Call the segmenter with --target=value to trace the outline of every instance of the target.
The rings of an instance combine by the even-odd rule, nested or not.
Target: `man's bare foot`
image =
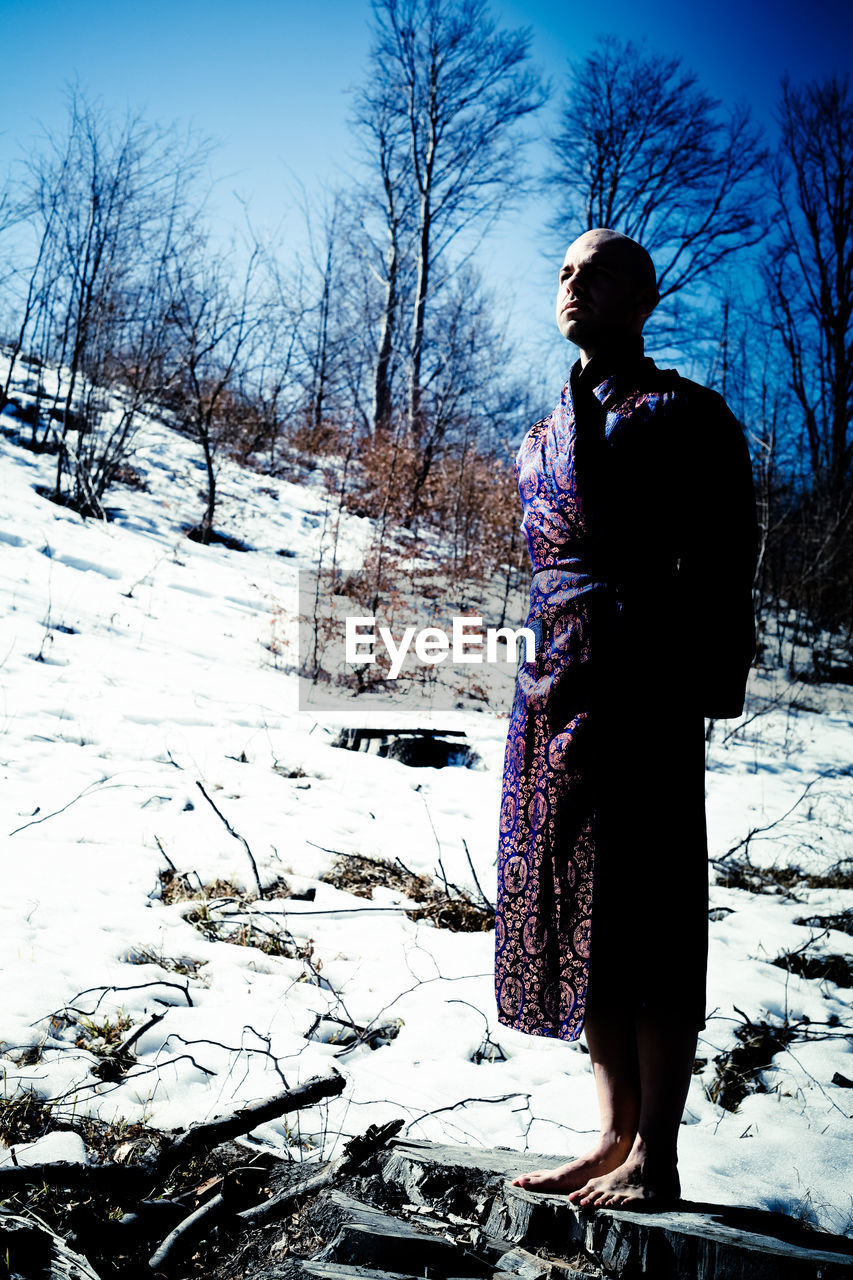
[[[576,1159],[551,1170],[541,1170],[519,1175],[511,1183],[532,1191],[564,1194],[590,1184],[591,1180],[611,1172],[623,1163],[631,1149],[631,1138],[621,1140],[615,1138],[607,1140],[602,1139],[593,1149]]]
[[[680,1183],[675,1162],[651,1161],[643,1150],[635,1145],[626,1160],[615,1168],[589,1180],[570,1194],[569,1198],[572,1203],[585,1207],[604,1208],[623,1208],[657,1210],[672,1207],[680,1199]]]

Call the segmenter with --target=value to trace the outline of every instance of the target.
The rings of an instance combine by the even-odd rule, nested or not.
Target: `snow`
[[[6,1151],[0,1161],[0,1167],[8,1167],[14,1164],[21,1166],[28,1166],[58,1162],[87,1163],[87,1153],[84,1141],[76,1132],[69,1130],[55,1130],[30,1143],[18,1144]]]
[[[337,1068],[348,1081],[342,1097],[261,1127],[252,1138],[296,1159],[310,1159],[371,1123],[404,1116],[411,1137],[554,1152],[561,1160],[584,1149],[597,1129],[595,1090],[584,1046],[524,1036],[497,1024],[492,985],[492,934],[447,932],[405,916],[406,901],[390,887],[375,890],[372,902],[319,879],[339,852],[400,859],[415,872],[434,875],[439,851],[448,880],[475,890],[463,840],[486,892],[493,891],[501,770],[511,684],[502,707],[419,715],[418,724],[463,727],[483,761],[480,769],[417,770],[387,758],[335,749],[331,737],[347,716],[300,711],[296,683],[270,642],[293,628],[298,570],[312,568],[319,553],[326,497],[319,481],[297,485],[221,463],[219,525],[254,548],[244,553],[188,541],[182,530],[199,517],[202,467],[191,442],[151,418],[145,422],[134,463],[147,479],[148,492],[117,487],[108,494],[112,522],[86,520],[36,495],[35,485],[50,485],[54,463],[0,437],[0,760],[5,892],[0,900],[0,1050],[5,1097],[30,1089],[56,1103],[59,1120],[87,1115],[169,1128],[190,1124]],[[790,974],[770,962],[812,940],[811,953],[851,953],[851,936],[797,923],[853,907],[851,890],[798,887],[789,895],[712,886],[708,1024],[697,1049],[708,1065],[692,1078],[679,1147],[684,1195],[697,1200],[781,1208],[834,1231],[853,1231],[850,1185],[852,1092],[831,1080],[853,1075],[848,991]],[[792,688],[782,670],[754,671],[746,717],[713,728],[707,777],[710,850],[718,857],[746,837],[753,864],[825,871],[849,851],[851,690],[840,686]],[[312,964],[205,936],[185,918],[201,902],[162,903],[158,878],[168,862],[208,884],[219,878],[253,891],[247,855],[201,795],[198,782],[251,847],[266,885],[283,875],[295,892],[315,889],[314,901],[277,898],[255,904],[250,918],[267,930],[284,924],[298,945],[312,947]],[[798,1036],[762,1072],[766,1092],[751,1092],[734,1114],[709,1101],[715,1056],[733,1049],[743,1017],[800,1026]],[[132,1046],[137,1061],[122,1081],[100,1079],[97,1030],[121,1017],[133,1031],[162,1014]],[[327,1025],[306,1038],[323,1014],[390,1029],[383,1044],[342,1050]],[[17,1160],[86,1159],[80,1137],[61,1129],[31,1145],[17,1144]],[[344,515],[344,562],[358,566],[370,533],[369,521]],[[475,1063],[486,1036],[503,1052]],[[234,904],[210,905],[212,916],[227,918]],[[369,724],[371,715],[356,704],[352,722]]]

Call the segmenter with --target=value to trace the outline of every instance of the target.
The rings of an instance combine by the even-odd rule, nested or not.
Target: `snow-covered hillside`
[[[418,769],[330,745],[343,716],[300,713],[294,681],[268,646],[296,605],[296,570],[316,558],[325,494],[222,463],[220,525],[256,549],[204,548],[184,537],[182,527],[199,515],[200,460],[191,443],[149,422],[141,434],[136,462],[149,490],[110,491],[111,523],[84,519],[36,495],[55,463],[0,438],[0,766],[2,766],[3,898],[0,898],[0,1060],[6,1097],[34,1088],[43,1098],[62,1099],[56,1114],[116,1116],[169,1129],[267,1095],[335,1066],[348,1077],[343,1097],[301,1113],[298,1122],[273,1122],[254,1133],[256,1140],[306,1159],[373,1122],[406,1117],[405,1134],[448,1141],[552,1151],[562,1159],[589,1146],[598,1112],[588,1057],[581,1045],[523,1036],[497,1024],[492,987],[492,934],[447,931],[405,913],[407,900],[391,887],[376,887],[371,902],[323,879],[338,853],[401,860],[414,872],[433,875],[440,855],[447,878],[478,896],[465,845],[481,885],[492,894],[506,712],[458,711],[418,717],[418,725],[465,728],[484,768]],[[709,1007],[679,1146],[684,1195],[691,1199],[778,1207],[835,1231],[853,1231],[853,1049],[849,989],[772,963],[781,953],[852,957],[853,889],[811,886],[803,879],[778,893],[758,875],[748,887],[712,887]],[[850,747],[853,691],[840,686],[792,688],[778,672],[754,672],[744,725],[726,721],[714,726],[708,772],[709,832],[713,856],[720,856],[757,828],[747,850],[755,867],[798,866],[814,883],[851,851]],[[171,863],[192,885],[222,881],[250,894],[255,887],[244,846],[228,832],[197,784],[248,842],[266,885],[283,878],[294,894],[314,890],[314,898],[274,897],[241,909],[226,885],[220,899],[162,901],[161,875]],[[726,1080],[747,1072],[742,1057],[745,1019],[779,1029],[782,1042],[764,1071],[746,1075],[746,1095],[735,1112],[711,1100],[728,1064]],[[99,1034],[126,1035],[154,1016],[165,1014],[133,1044],[136,1061],[122,1080],[97,1075]],[[84,1156],[80,1138],[54,1133],[17,1160]],[[355,565],[369,532],[368,522],[348,516],[345,538]],[[347,1051],[333,1033],[349,1022],[377,1032]],[[290,957],[244,943],[287,934]],[[352,723],[367,723],[357,703]]]

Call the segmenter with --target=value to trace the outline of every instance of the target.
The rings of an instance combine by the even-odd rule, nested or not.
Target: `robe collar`
[[[613,391],[614,383],[623,375],[633,371],[647,362],[644,352],[644,340],[642,334],[629,334],[622,336],[598,350],[583,368],[579,359],[572,365],[569,382],[573,400],[577,400],[578,392],[583,398],[591,392],[602,404]]]

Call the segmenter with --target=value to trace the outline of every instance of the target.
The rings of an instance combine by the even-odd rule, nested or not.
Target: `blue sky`
[[[255,219],[269,227],[283,218],[285,232],[295,244],[301,238],[293,202],[300,182],[309,193],[352,170],[352,141],[347,131],[348,88],[361,80],[370,43],[370,9],[367,0],[243,1],[151,0],[135,4],[97,0],[0,0],[4,57],[0,89],[0,172],[31,145],[40,123],[59,129],[64,119],[63,86],[75,79],[112,109],[142,108],[150,118],[190,122],[222,143],[212,162],[217,204],[225,218],[240,216],[231,192],[245,196]],[[853,48],[853,6],[843,0],[778,0],[774,4],[729,0],[700,5],[689,0],[610,0],[604,5],[582,5],[560,0],[493,0],[493,12],[503,25],[532,27],[534,58],[558,92],[538,129],[544,131],[559,99],[559,88],[571,59],[582,58],[599,34],[610,32],[647,40],[653,50],[681,54],[709,92],[727,102],[744,98],[769,130],[780,77],[785,70],[797,81],[849,67]],[[481,256],[482,266],[514,310],[512,322],[520,331],[550,333],[555,248],[543,231],[544,210],[541,198],[507,215]]]

